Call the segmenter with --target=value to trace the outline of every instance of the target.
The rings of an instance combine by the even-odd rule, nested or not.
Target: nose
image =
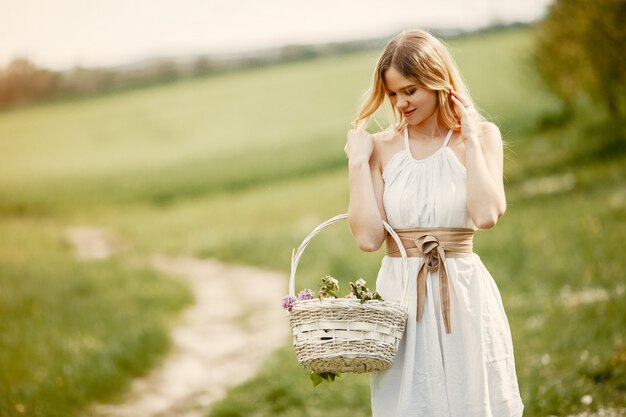
[[[396,103],[396,107],[399,109],[402,109],[408,106],[408,104],[407,100],[403,96],[399,96]]]

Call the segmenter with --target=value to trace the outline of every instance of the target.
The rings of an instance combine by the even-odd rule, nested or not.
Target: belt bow
[[[417,308],[416,321],[421,319],[426,296],[426,280],[427,272],[434,272],[438,270],[441,308],[446,334],[451,332],[449,283],[446,262],[447,257],[455,258],[468,256],[473,253],[472,245],[473,235],[473,229],[457,228],[418,228],[410,229],[395,230],[402,242],[408,256],[421,258],[417,274]],[[397,257],[401,255],[396,242],[389,235],[386,240],[388,256]]]

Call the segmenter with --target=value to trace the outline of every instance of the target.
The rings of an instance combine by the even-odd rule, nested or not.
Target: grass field
[[[156,364],[159,356],[166,352],[169,345],[168,327],[173,315],[192,300],[189,291],[171,279],[144,268],[128,266],[119,259],[78,263],[61,237],[62,229],[58,222],[49,218],[13,217],[0,220],[0,352],[0,415],[57,416],[72,416],[90,401],[111,399],[127,385],[130,377],[139,375],[147,368]]]
[[[348,207],[344,146],[345,133],[368,83],[378,50],[282,65],[93,98],[29,107],[0,114],[0,338],[0,415],[65,416],[76,415],[88,401],[118,395],[130,378],[155,363],[168,346],[167,324],[191,298],[181,283],[133,265],[132,260],[154,253],[212,257],[288,271],[291,251],[315,225]],[[527,416],[565,415],[605,407],[626,406],[626,318],[623,244],[626,210],[624,132],[619,122],[607,123],[601,113],[588,109],[587,116],[551,130],[538,129],[540,117],[557,109],[557,103],[539,85],[526,58],[532,39],[528,30],[511,30],[453,40],[450,46],[479,106],[499,124],[507,142],[506,163],[508,212],[493,231],[477,234],[476,249],[499,285],[512,328],[520,386]],[[233,390],[212,410],[211,417],[262,416],[368,416],[369,390],[365,376],[346,376],[333,385],[312,389],[305,371],[299,369],[287,340],[284,348],[271,356],[255,379]],[[311,286],[326,272],[345,280],[374,276],[381,254],[359,254],[344,224],[327,230],[309,246],[299,270],[299,286]],[[93,224],[111,229],[129,244],[127,250],[108,261],[78,262],[62,236],[65,227],[76,224]],[[592,404],[580,402],[585,395],[592,395]]]

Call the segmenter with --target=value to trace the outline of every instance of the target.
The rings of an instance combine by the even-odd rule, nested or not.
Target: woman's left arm
[[[479,229],[488,229],[494,226],[499,218],[503,215],[506,209],[506,203],[503,180],[503,145],[499,129],[492,123],[481,121],[475,109],[460,94],[453,92],[452,99],[461,113],[461,134],[465,144],[466,152],[467,192],[468,208],[470,216]]]
[[[494,226],[499,218],[503,215],[506,209],[506,204],[503,180],[503,146],[499,130],[494,124],[483,122],[481,125],[479,138],[465,140],[466,150],[467,192],[468,208],[470,216],[479,229],[488,229]]]

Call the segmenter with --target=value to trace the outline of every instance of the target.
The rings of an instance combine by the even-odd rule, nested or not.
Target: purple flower
[[[309,300],[314,299],[315,296],[313,292],[309,289],[303,289],[298,295],[298,300]]]
[[[282,307],[288,311],[291,312],[293,308],[293,305],[296,300],[296,298],[292,296],[284,296],[282,300]]]

